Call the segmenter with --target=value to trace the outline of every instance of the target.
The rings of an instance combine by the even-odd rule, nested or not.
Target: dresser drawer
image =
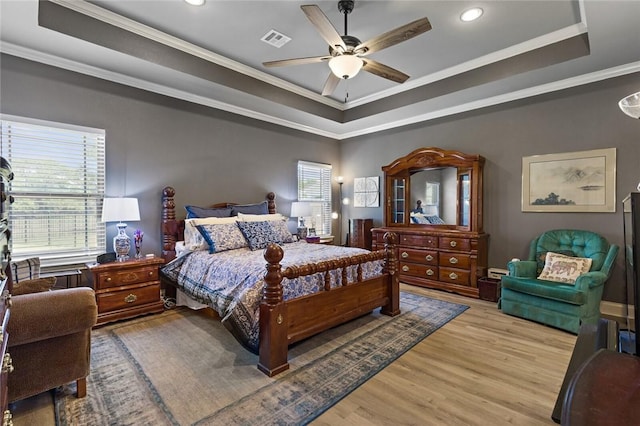
[[[405,245],[422,247],[433,248],[438,248],[438,241],[437,237],[421,235],[412,235],[402,234],[400,237],[400,245]]]
[[[441,267],[439,269],[439,280],[442,281],[451,283],[456,284],[468,286],[470,285],[470,272],[458,269]]]
[[[404,248],[399,248],[399,258],[401,261],[412,262],[423,264],[432,265],[438,265],[438,251],[423,250]]]
[[[465,238],[461,238],[439,237],[439,244],[440,248],[444,249],[464,251],[470,251],[471,247],[470,239]]]
[[[470,255],[452,252],[440,252],[439,262],[439,266],[459,268],[468,270],[470,267]]]
[[[98,309],[101,314],[112,311],[157,302],[160,300],[160,283],[157,282],[150,285],[130,288],[122,290],[96,294],[97,299]]]
[[[404,274],[418,277],[427,278],[437,279],[438,275],[438,266],[425,265],[412,263],[408,263],[400,262],[400,270],[401,274]]]
[[[102,289],[121,286],[154,281],[158,281],[158,267],[155,265],[151,265],[144,267],[140,267],[125,269],[100,272],[96,275],[96,289]]]

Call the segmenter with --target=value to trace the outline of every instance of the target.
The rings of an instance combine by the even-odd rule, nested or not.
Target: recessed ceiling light
[[[471,8],[466,10],[460,15],[460,19],[465,22],[468,22],[473,21],[477,19],[482,16],[483,12],[483,9],[476,7],[475,8]]]
[[[194,6],[200,6],[204,4],[205,2],[205,0],[183,0],[187,3]]]

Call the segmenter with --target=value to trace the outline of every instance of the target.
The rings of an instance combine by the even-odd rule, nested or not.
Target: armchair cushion
[[[573,284],[579,276],[589,271],[593,260],[589,258],[578,258],[552,252],[547,252],[546,257],[545,265],[538,279]]]
[[[56,277],[47,277],[45,278],[40,278],[29,280],[24,280],[14,284],[11,292],[12,296],[17,296],[27,294],[40,292],[44,291],[48,291],[55,285],[57,280]]]

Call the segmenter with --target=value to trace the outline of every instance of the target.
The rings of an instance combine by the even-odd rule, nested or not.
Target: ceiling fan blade
[[[323,88],[322,95],[324,96],[328,96],[332,94],[341,80],[341,79],[333,74],[331,71],[327,79]]]
[[[342,46],[342,51],[346,51],[346,46],[338,32],[320,8],[316,5],[302,5],[301,8],[315,28],[329,45],[334,48],[338,46]]]
[[[383,64],[373,60],[367,58],[362,60],[364,61],[363,70],[398,83],[404,83],[409,77],[409,75]]]
[[[354,51],[358,52],[359,56],[364,56],[381,50],[410,39],[430,30],[431,30],[432,26],[427,18],[422,18],[368,40],[355,47]],[[364,50],[364,52],[359,53],[360,50]]]
[[[292,59],[278,60],[273,61],[263,62],[263,66],[268,67],[274,67],[296,65],[301,65],[305,64],[316,63],[326,61],[332,58],[331,56],[319,56],[315,57],[295,58]]]

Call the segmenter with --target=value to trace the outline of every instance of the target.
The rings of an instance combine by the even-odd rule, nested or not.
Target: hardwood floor
[[[550,417],[576,340],[574,335],[528,321],[502,314],[493,303],[437,291],[403,285],[402,290],[470,306],[468,310],[435,332],[315,420],[314,425],[555,425]],[[54,425],[53,407],[48,393],[16,405],[14,413],[14,425]]]

